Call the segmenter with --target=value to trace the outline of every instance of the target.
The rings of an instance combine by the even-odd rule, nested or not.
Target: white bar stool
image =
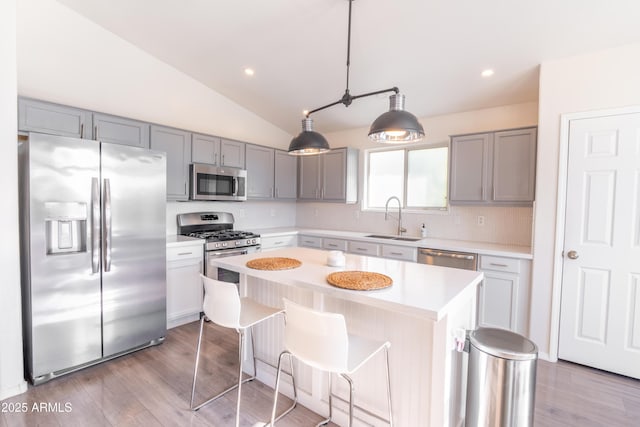
[[[196,411],[232,390],[237,388],[236,426],[239,426],[239,419],[242,384],[255,379],[256,371],[256,360],[254,352],[254,342],[252,330],[253,326],[277,315],[283,313],[283,309],[263,305],[249,298],[240,298],[236,284],[223,282],[201,275],[205,292],[204,296],[203,309],[206,317],[215,324],[225,327],[234,329],[238,332],[239,340],[239,364],[238,383],[200,404],[194,407],[194,401],[198,368],[204,324],[204,316],[201,320],[194,371],[190,408]],[[248,330],[250,335],[253,355],[253,376],[243,380],[243,363],[244,337]]]
[[[291,366],[293,366],[293,357],[314,368],[329,372],[329,417],[316,425],[318,426],[329,423],[332,417],[332,397],[340,398],[332,393],[332,373],[338,374],[348,382],[350,387],[349,400],[349,427],[353,425],[354,407],[393,426],[392,413],[388,351],[391,343],[371,340],[361,337],[348,334],[344,317],[342,314],[317,311],[284,299],[286,317],[284,342],[285,350],[280,354],[276,379],[275,392],[270,426],[275,426],[275,417],[282,362],[284,356],[288,354]],[[354,384],[350,376],[380,351],[384,351],[386,366],[388,420],[354,404]],[[293,380],[294,396],[294,404],[278,418],[291,411],[296,406],[297,394]]]

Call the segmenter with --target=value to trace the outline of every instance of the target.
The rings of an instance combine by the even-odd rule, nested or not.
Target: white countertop
[[[196,238],[180,235],[166,235],[166,241],[167,247],[197,246],[200,245],[201,247],[204,243],[203,239]]]
[[[348,300],[437,321],[442,318],[460,302],[475,295],[476,287],[483,277],[482,272],[426,265],[409,262],[350,254],[346,254],[346,265],[342,267],[330,267],[326,265],[328,251],[309,248],[296,247],[274,250],[267,253],[257,253],[216,259],[211,261],[217,266],[254,277],[282,284],[301,287]],[[392,278],[393,282],[391,287],[373,291],[357,291],[341,289],[328,284],[325,277],[330,273],[344,270],[356,270],[382,273]],[[246,262],[252,259],[265,257],[289,257],[302,261],[302,265],[295,269],[276,271],[257,270],[246,267]]]
[[[272,228],[258,229],[250,230],[261,235],[261,237],[266,237],[296,234],[301,234],[313,236],[338,238],[363,241],[382,244],[446,250],[477,253],[484,255],[489,255],[518,258],[523,259],[532,259],[531,247],[527,246],[509,245],[484,242],[479,242],[459,240],[425,238],[412,242],[397,240],[365,237],[373,233],[317,229],[310,229],[290,227],[282,227],[280,228]]]

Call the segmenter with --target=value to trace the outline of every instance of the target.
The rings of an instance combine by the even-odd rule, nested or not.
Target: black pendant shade
[[[313,131],[312,127],[313,121],[308,117],[302,120],[302,132],[297,136],[292,139],[289,146],[288,153],[294,155],[314,155],[329,151],[330,147],[327,141],[320,133]]]
[[[352,0],[348,0],[349,4],[347,54],[347,71],[346,88],[343,96],[339,100],[307,112],[303,121],[303,131],[291,141],[289,148],[289,154],[298,155],[308,155],[319,154],[330,149],[327,140],[320,134],[312,130],[312,122],[308,115],[338,104],[343,104],[346,108],[356,99],[389,92],[395,92],[390,97],[390,110],[376,119],[371,126],[369,133],[369,138],[376,142],[389,143],[405,143],[418,141],[424,137],[424,130],[422,126],[414,115],[404,110],[404,95],[399,94],[399,89],[396,87],[380,90],[359,95],[351,95],[349,91],[349,77],[350,55]]]
[[[418,141],[424,137],[424,130],[422,126],[414,115],[404,110],[404,95],[398,94],[390,95],[390,111],[384,113],[375,120],[372,124],[368,135],[373,141],[387,143],[405,143]]]

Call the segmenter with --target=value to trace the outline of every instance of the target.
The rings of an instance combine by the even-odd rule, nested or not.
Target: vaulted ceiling
[[[510,0],[354,0],[353,5],[350,78],[350,93],[354,95],[397,86],[406,96],[406,108],[419,117],[423,117],[538,100],[539,64],[544,61],[640,41],[640,0]],[[57,0],[103,27],[222,94],[291,134],[298,134],[303,110],[310,110],[340,99],[346,87],[348,0],[108,0]],[[325,132],[370,125],[374,118],[388,109],[387,94],[360,99],[347,108],[341,105],[314,114],[316,131]],[[493,69],[495,74],[487,79],[480,76],[484,69]],[[251,78],[243,72],[248,66],[256,72]]]

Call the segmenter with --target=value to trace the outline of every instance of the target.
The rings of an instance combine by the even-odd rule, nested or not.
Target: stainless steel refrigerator
[[[31,133],[19,140],[21,259],[25,369],[28,379],[36,385],[66,373],[163,341],[166,334],[166,159],[163,152],[95,141]]]

